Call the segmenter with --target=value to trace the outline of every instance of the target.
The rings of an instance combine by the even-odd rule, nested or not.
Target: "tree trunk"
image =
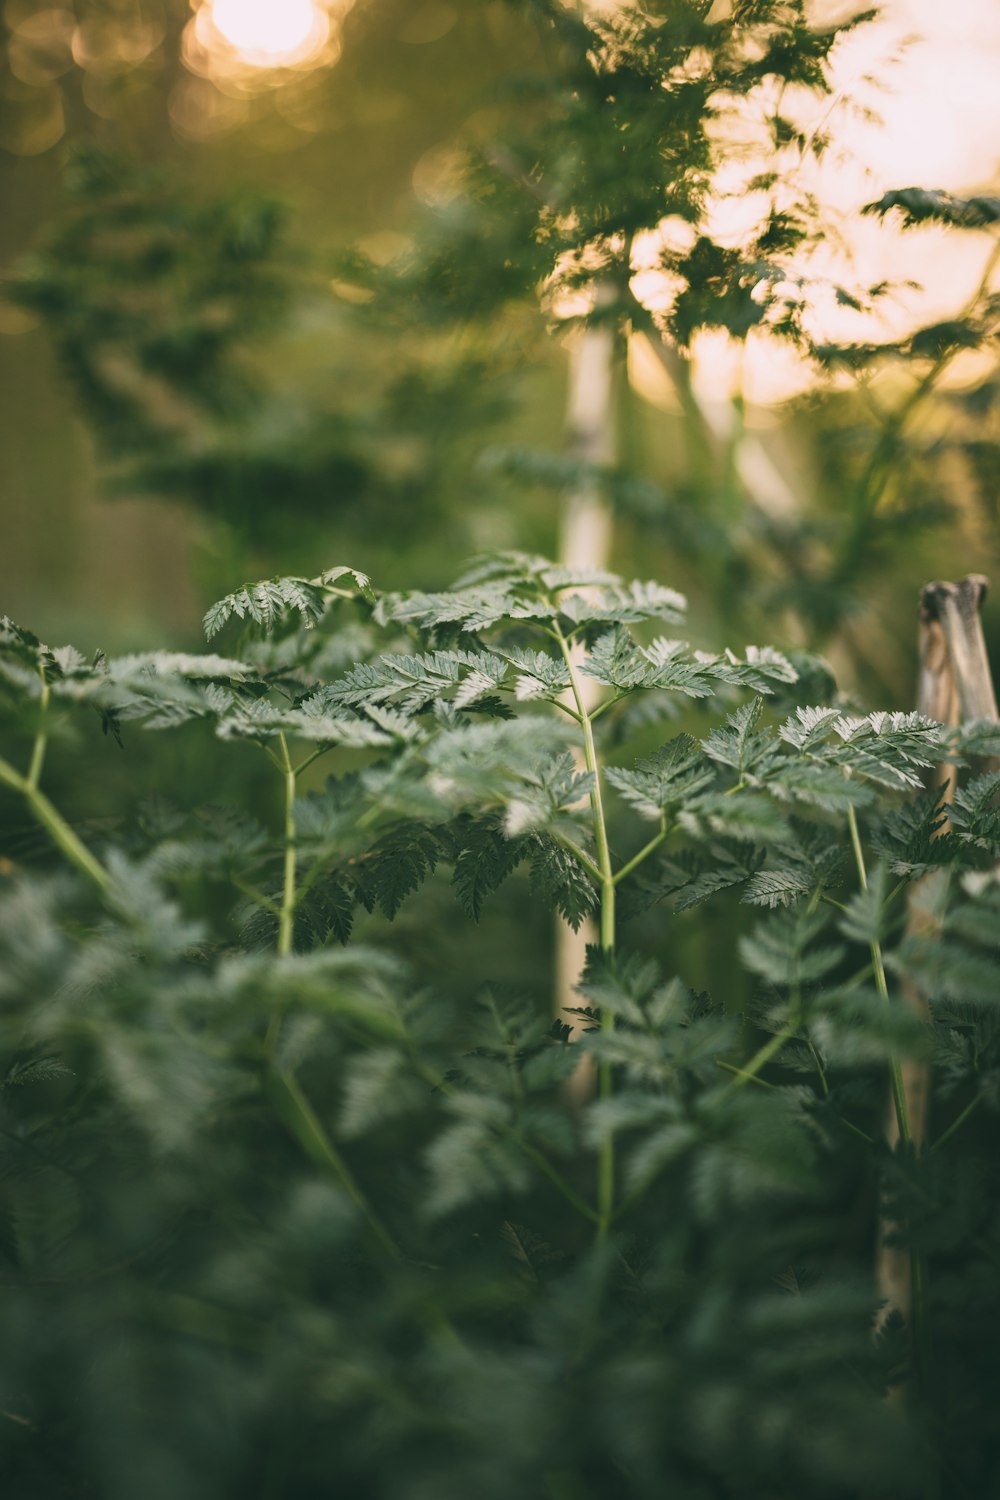
[[[574,492],[567,498],[561,518],[558,549],[560,563],[582,569],[605,568],[610,560],[613,523],[611,510],[603,494],[600,471],[611,467],[616,457],[615,395],[618,333],[611,317],[579,329],[570,348],[567,408],[567,435],[569,451],[587,469]],[[576,932],[559,917],[556,930],[554,1004],[556,1016],[563,1019],[566,1007],[579,1003],[574,990],[584,966],[586,946],[598,941],[593,921],[586,920]],[[581,1104],[591,1093],[594,1077],[593,1058],[585,1055],[570,1082],[570,1098]],[[606,285],[598,288],[596,308],[606,307],[614,296],[614,289]],[[596,682],[582,679],[592,708],[599,693]]]

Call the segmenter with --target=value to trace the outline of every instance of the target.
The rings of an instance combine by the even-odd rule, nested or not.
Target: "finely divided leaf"
[[[385,655],[355,666],[336,682],[319,690],[314,701],[325,708],[336,707],[367,708],[374,704],[391,706],[404,714],[418,714],[446,699],[459,708],[469,707],[487,694],[503,687],[509,670],[508,663],[498,655],[481,651],[434,651],[421,655]]]
[[[956,792],[949,813],[952,828],[959,839],[995,855],[1000,849],[1000,807],[997,802],[1000,795],[1000,771],[991,771],[974,779]]]
[[[596,894],[589,877],[573,854],[554,838],[546,834],[532,834],[530,838],[528,853],[531,862],[530,879],[532,890],[562,914],[574,931],[596,907]]]
[[[464,912],[478,923],[484,902],[510,875],[528,852],[525,841],[509,838],[503,831],[496,815],[481,817],[464,817],[458,820],[453,831],[455,843],[453,882],[457,897]]]
[[[633,582],[627,585],[616,585],[590,590],[587,595],[570,595],[561,599],[558,606],[561,614],[575,630],[583,625],[602,624],[630,624],[649,619],[663,620],[668,623],[681,623],[687,606],[684,596],[654,582]]]
[[[765,906],[773,909],[792,905],[803,896],[809,894],[813,886],[810,870],[802,867],[786,867],[778,870],[761,870],[751,877],[741,898],[745,904]]]
[[[715,779],[714,769],[706,763],[695,740],[689,735],[679,735],[650,756],[639,760],[633,769],[609,767],[605,774],[607,780],[632,807],[643,817],[655,820],[675,806],[683,804],[712,784]]]
[[[741,778],[761,760],[772,758],[774,753],[772,736],[756,733],[764,703],[763,697],[757,696],[727,717],[727,727],[714,730],[701,744],[706,754],[712,759],[737,771]]]
[[[371,602],[374,598],[367,575],[347,567],[336,567],[311,580],[294,577],[276,578],[246,585],[213,604],[204,617],[205,636],[210,640],[234,617],[254,621],[265,635],[271,634],[277,624],[289,614],[298,614],[300,623],[307,629],[312,628],[325,614],[333,597],[348,597],[353,593]],[[353,579],[354,589],[349,591],[338,585],[345,576]]]
[[[414,821],[405,821],[387,831],[356,864],[354,880],[358,898],[370,913],[377,905],[388,919],[393,920],[406,896],[416,890],[436,867],[441,851],[440,840],[434,831]]]

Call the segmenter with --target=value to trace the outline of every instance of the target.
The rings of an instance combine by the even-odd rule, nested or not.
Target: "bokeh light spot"
[[[336,63],[341,53],[341,25],[354,0],[190,0],[195,14],[184,30],[181,56],[189,72],[209,82],[220,92],[238,100],[300,84],[306,76]],[[198,135],[203,132],[189,121],[181,129],[181,135]]]
[[[325,18],[317,9],[312,0],[211,0],[211,19],[214,26],[250,66],[269,67],[300,60],[304,51],[307,55],[325,39]]]

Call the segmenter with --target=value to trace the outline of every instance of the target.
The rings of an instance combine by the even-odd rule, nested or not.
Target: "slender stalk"
[[[668,832],[665,819],[663,819],[658,833],[651,839],[628,861],[615,872],[613,879],[615,886],[619,883],[637,868],[668,836]]]
[[[265,1086],[281,1118],[311,1159],[333,1174],[364,1217],[376,1242],[392,1260],[403,1259],[401,1250],[369,1202],[346,1162],[323,1126],[293,1073],[273,1064],[281,1022],[278,1011],[271,1015],[264,1043],[264,1050],[268,1065],[265,1076]],[[280,959],[292,955],[294,940],[294,922],[298,896],[296,888],[297,859],[294,809],[298,769],[292,763],[286,737],[283,733],[278,736],[280,759],[267,751],[282,772],[284,780],[284,881],[280,908],[264,897],[268,907],[277,912],[279,923],[277,950]]]
[[[39,727],[36,733],[27,780],[28,787],[34,790],[38,789],[46,751],[47,741],[45,722],[51,694],[51,690],[43,667],[39,666],[38,671],[41,682]]]
[[[601,1216],[576,1191],[540,1151],[518,1135],[517,1142],[523,1152],[557,1189],[571,1206],[582,1215],[600,1228],[601,1224]],[[606,1233],[606,1225],[601,1232]]]
[[[593,778],[591,804],[600,888],[600,946],[606,952],[613,950],[615,943],[615,879],[607,833],[600,765],[597,756],[591,718],[573,654],[564,634],[556,623],[554,630],[570,679],[570,685],[583,733],[585,765]],[[613,1137],[609,1135],[598,1148],[597,1177],[598,1240],[605,1239],[614,1214],[615,1180],[615,1154]],[[600,1061],[598,1069],[598,1095],[601,1100],[611,1099],[613,1090],[611,1067],[606,1061]],[[614,1027],[614,1016],[606,1010],[601,1016],[602,1031],[610,1032]]]
[[[716,1066],[747,1082],[752,1082],[763,1088],[777,1091],[779,1086],[754,1074],[750,1074],[745,1070],[720,1059],[716,1059]],[[870,1145],[875,1145],[873,1137],[845,1117],[838,1113],[835,1118],[849,1131]]]
[[[737,1075],[730,1087],[738,1088],[755,1079],[761,1070],[798,1031],[802,1021],[802,1002],[800,985],[796,982],[791,985],[789,1001],[789,1016],[783,1027],[762,1046],[743,1068],[730,1070]],[[806,909],[808,915],[813,915],[823,897],[822,887],[817,887],[811,896]]]
[[[103,893],[111,885],[111,878],[107,871],[86,847],[55,807],[37,786],[32,786],[28,778],[22,776],[4,760],[0,760],[0,781],[21,793],[35,818],[46,830],[57,846],[75,867],[96,885]]]
[[[363,1214],[376,1241],[392,1259],[401,1260],[402,1252],[364,1195],[346,1162],[330,1139],[293,1074],[273,1067],[269,1072],[268,1085],[282,1119],[312,1159],[333,1172],[348,1195]],[[29,807],[67,857],[105,893],[110,886],[111,878],[37,786],[44,760],[46,737],[41,727],[35,740],[28,777],[21,776],[9,763],[0,758],[0,781],[23,795]],[[296,865],[294,807],[296,772],[291,762],[285,737],[281,734],[282,770],[285,777],[285,884],[279,916],[279,955],[286,956],[291,953],[296,896],[295,885]],[[271,1054],[276,1040],[276,1016],[270,1025],[265,1049]],[[48,704],[48,687],[43,677],[42,711]]]
[[[829,1097],[830,1089],[825,1069],[811,1037],[807,1037],[807,1044],[817,1070],[824,1096]]]
[[[251,883],[243,881],[238,877],[232,877],[233,884],[250,899],[256,904],[276,917],[280,917],[281,909],[277,903]]]
[[[603,879],[602,871],[584,850],[572,839],[554,829],[554,836],[578,861],[581,865],[595,879],[600,883]]]
[[[296,903],[296,829],[294,815],[297,773],[292,764],[285,735],[281,733],[279,737],[285,786],[284,821],[284,880],[282,901],[279,920],[278,954],[286,957],[293,951],[294,923]]]
[[[401,1250],[367,1199],[346,1162],[328,1135],[294,1075],[285,1070],[274,1068],[268,1072],[268,1087],[277,1110],[290,1131],[313,1161],[333,1174],[364,1217],[376,1241],[391,1259],[398,1261],[403,1258]]]
[[[602,887],[600,927],[600,941],[603,949],[613,949],[615,940],[615,903],[614,880],[604,807],[602,782],[590,715],[586,709],[583,689],[569,644],[557,625],[555,631],[569,673],[571,689],[580,717],[584,743],[585,764],[593,779],[593,788],[590,796],[597,853],[597,861]]]
[[[900,1139],[908,1146],[912,1146],[913,1139],[900,1063],[896,1057],[890,1057],[889,1064],[892,1095]],[[860,884],[863,891],[868,891],[867,871],[854,806],[849,806],[847,812],[851,841]],[[876,939],[870,943],[871,966],[877,991],[884,1004],[888,1006],[890,1001],[882,951],[880,942]]]
[[[958,1131],[979,1105],[982,1098],[982,1094],[977,1094],[962,1110],[956,1118],[941,1134],[933,1143],[930,1148],[931,1153],[937,1151]]]
[[[316,761],[331,750],[333,745],[322,745],[304,757],[304,758],[295,768],[296,777],[300,775]]]
[[[628,694],[616,694],[604,700],[593,708],[590,713],[590,719],[592,724],[604,714],[617,706]]]
[[[719,1068],[747,1082],[753,1082],[766,1089],[777,1091],[779,1086],[754,1074],[750,1073],[746,1070],[717,1057],[714,1064]]]
[[[40,781],[47,745],[46,718],[51,696],[51,690],[43,668],[39,666],[38,671],[41,682],[39,724],[35,736],[27,776],[22,776],[6,760],[0,759],[0,781],[21,794],[35,818],[46,830],[56,845],[72,864],[103,892],[110,886],[110,875],[86,847],[63,817],[40,789]]]
[[[925,1388],[930,1358],[930,1335],[928,1270],[925,1256],[914,1250],[910,1250],[912,1298],[911,1333],[913,1360],[918,1390]],[[915,1146],[900,1063],[895,1056],[889,1058],[891,1090],[899,1138],[911,1151]],[[847,815],[861,890],[868,890],[867,870],[855,810],[849,805]],[[881,945],[876,938],[870,945],[872,968],[877,990],[884,1005],[889,1006],[890,1000]]]
[[[540,1150],[526,1141],[518,1131],[507,1125],[496,1125],[497,1132],[510,1135],[525,1154],[562,1195],[571,1206],[592,1223],[599,1224],[599,1215],[581,1196]],[[455,1091],[450,1083],[426,1064],[411,1050],[411,1061],[415,1070],[432,1089],[446,1096],[452,1095]]]
[[[291,760],[286,737],[282,732],[278,737],[281,753],[280,761],[272,755],[284,777],[284,873],[281,905],[277,910],[279,924],[277,948],[278,956],[284,958],[292,955],[294,940],[294,925],[297,901],[296,880],[297,867],[296,832],[294,813],[297,772]],[[274,1057],[281,1028],[281,1014],[276,1009],[270,1017],[264,1043],[265,1055],[270,1059]]]
[[[801,1004],[793,1001],[788,1020],[783,1027],[768,1040],[746,1064],[743,1068],[738,1069],[734,1068],[730,1069],[735,1075],[730,1087],[736,1090],[751,1081],[757,1080],[757,1075],[797,1032],[801,1021]]]

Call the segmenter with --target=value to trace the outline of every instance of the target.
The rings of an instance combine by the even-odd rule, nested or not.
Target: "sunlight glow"
[[[831,142],[821,159],[789,148],[775,158],[763,142],[754,148],[754,119],[778,108],[766,84],[733,112],[728,126],[742,145],[717,175],[707,228],[720,244],[738,246],[764,222],[770,194],[748,190],[754,175],[770,167],[779,173],[774,192],[779,207],[793,209],[797,194],[809,191],[820,205],[829,229],[825,241],[789,258],[790,277],[803,276],[809,284],[807,324],[816,341],[888,344],[918,327],[959,315],[976,291],[997,247],[996,231],[957,232],[935,225],[904,231],[895,223],[862,216],[861,209],[890,189],[919,185],[959,193],[995,191],[1000,155],[1000,90],[995,86],[1000,59],[1000,9],[995,0],[961,0],[959,7],[941,7],[938,0],[885,0],[879,19],[840,39],[831,58],[832,99],[818,99],[805,91],[785,90],[780,105],[810,139],[821,129]],[[697,334],[691,356],[695,383],[703,393],[736,395],[758,406],[779,403],[815,384],[817,373],[809,362],[760,328],[742,343],[714,329]],[[633,244],[633,291],[652,312],[666,312],[676,294],[676,284],[660,267],[660,250],[690,228],[667,219]],[[956,386],[981,376],[992,355],[970,352],[955,358],[941,383]],[[891,290],[863,313],[836,298],[835,286],[862,289],[886,282]],[[657,376],[640,359],[636,377],[658,401]],[[899,373],[890,363],[872,379],[892,383]],[[826,0],[830,14],[845,9],[840,0]],[[845,373],[833,381],[849,385],[853,377]]]
[[[248,97],[272,90],[279,90],[305,75],[336,63],[341,53],[341,25],[354,0],[190,0],[194,15],[185,28],[181,48],[184,64],[195,80],[177,88],[171,106],[174,128],[185,138],[205,138],[241,122]]]
[[[207,8],[213,26],[251,67],[269,67],[301,60],[325,40],[328,21],[311,0],[213,0]]]

